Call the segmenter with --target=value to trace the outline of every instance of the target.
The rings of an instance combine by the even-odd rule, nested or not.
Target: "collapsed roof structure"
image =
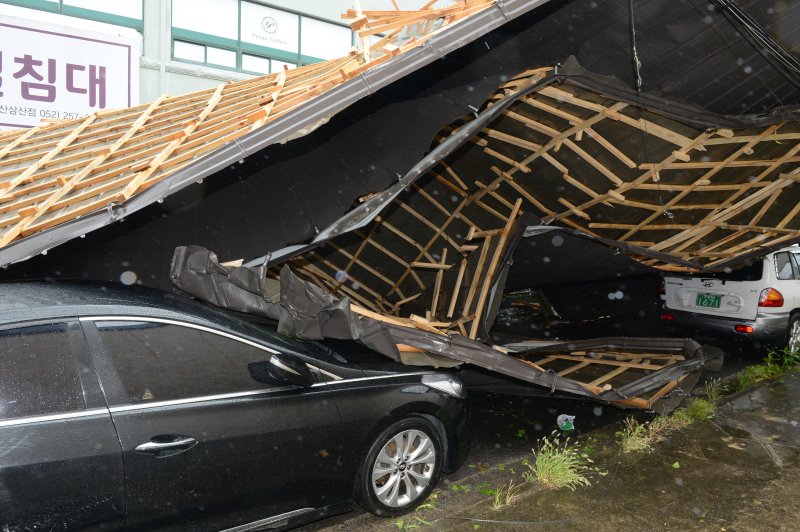
[[[788,110],[768,116],[728,117],[640,93],[582,71],[574,62],[567,62],[559,73],[548,67],[524,72],[499,87],[482,110],[445,129],[430,153],[396,184],[379,193],[361,198],[362,203],[307,243],[275,251],[250,263],[218,265],[214,255],[201,248],[179,248],[173,264],[173,279],[182,289],[215,304],[277,318],[285,332],[308,338],[328,336],[355,339],[406,363],[440,364],[430,353],[469,362],[540,385],[549,378],[553,389],[568,390],[624,405],[648,408],[702,364],[702,359],[674,352],[645,353],[599,346],[581,351],[570,345],[499,354],[486,345],[517,245],[524,237],[548,232],[556,240],[566,233],[592,239],[624,251],[635,259],[653,267],[706,269],[726,267],[747,255],[800,240],[800,186],[800,126]],[[670,360],[659,367],[655,360]]]
[[[241,265],[220,265],[214,254],[196,246],[176,250],[171,279],[182,289],[214,304],[279,319],[283,331],[304,338],[353,338],[404,362],[440,365],[468,362],[541,386],[629,407],[650,408],[703,367],[703,358],[694,342],[620,339],[536,347],[513,354],[491,345],[488,333],[519,242],[532,235],[588,239],[619,249],[642,264],[663,269],[723,269],[752,255],[799,239],[797,174],[800,133],[793,110],[740,117],[722,115],[629,89],[611,80],[594,76],[570,62],[559,67],[538,68],[507,78],[481,108],[444,128],[429,152],[391,187],[363,189],[357,206],[314,235],[288,247],[261,248],[268,254]],[[357,99],[543,2],[466,0],[447,8],[406,12],[348,13],[363,37],[386,31],[381,41],[341,59],[134,108],[0,136],[0,263],[14,262],[113,221],[235,162],[248,159],[264,146],[308,132]],[[578,2],[564,2],[565,8],[578,9]]]
[[[352,20],[362,45],[347,56],[238,82],[223,83],[215,88],[174,97],[165,95],[153,102],[126,109],[96,112],[82,119],[48,122],[26,130],[0,132],[0,265],[16,262],[118,219],[251,154],[264,146],[309,133],[348,105],[510,19],[547,1],[510,1],[497,6],[494,0],[463,0],[442,8],[434,8],[435,0],[416,11],[350,11],[344,16]],[[380,68],[392,59],[392,68]]]

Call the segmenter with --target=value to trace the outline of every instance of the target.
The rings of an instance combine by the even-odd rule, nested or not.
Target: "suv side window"
[[[791,280],[799,278],[795,262],[789,252],[783,252],[774,254],[775,267],[778,280]]]
[[[125,398],[115,402],[119,404],[127,404],[170,400],[265,389],[277,384],[270,381],[266,370],[270,352],[205,330],[174,324],[143,321],[96,321],[95,325],[124,389]]]
[[[9,418],[57,414],[85,410],[82,392],[70,343],[68,323],[52,323],[17,327],[0,330],[0,407],[0,419]]]

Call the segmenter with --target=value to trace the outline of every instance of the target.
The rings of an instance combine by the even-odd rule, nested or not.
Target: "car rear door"
[[[800,253],[792,251],[783,251],[774,253],[775,287],[782,295],[785,301],[783,310],[790,311],[800,307]]]
[[[334,402],[327,400],[328,389],[322,384],[304,389],[271,381],[266,369],[274,350],[209,328],[178,321],[143,318],[92,319],[93,332],[86,332],[104,348],[103,362],[97,364],[124,452],[127,478],[129,527],[184,527],[191,523],[193,529],[216,529],[234,526],[323,506],[332,489],[338,447],[340,443],[340,420]]]
[[[0,467],[0,530],[40,530],[83,529],[101,525],[116,529],[122,525],[125,507],[122,453],[109,413],[102,396],[78,322],[46,321],[0,327]]]

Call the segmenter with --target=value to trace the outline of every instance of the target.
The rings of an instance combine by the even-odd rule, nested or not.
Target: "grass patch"
[[[627,417],[624,422],[624,427],[620,434],[620,441],[623,452],[637,452],[650,449],[651,446],[655,439],[651,429],[653,424],[642,424],[632,417]]]
[[[623,452],[639,452],[651,450],[654,444],[662,438],[672,432],[683,428],[697,421],[703,421],[714,417],[718,405],[722,397],[722,387],[718,382],[706,384],[706,398],[693,398],[685,406],[675,410],[672,414],[655,416],[649,423],[641,423],[632,417],[626,418],[622,430],[618,434]]]
[[[704,393],[707,400],[716,406],[720,404],[723,397],[729,390],[727,385],[721,379],[711,379],[704,384]]]
[[[684,413],[693,421],[703,421],[714,417],[716,410],[716,406],[717,405],[706,399],[700,398],[693,398],[683,409]]]
[[[507,485],[498,487],[495,492],[492,506],[494,510],[499,510],[514,503],[520,496],[524,485],[515,485],[512,478]]]
[[[749,366],[739,374],[736,386],[736,391],[743,391],[753,387],[757,384],[764,381],[776,379],[781,377],[794,368],[800,363],[800,351],[790,351],[787,347],[779,350],[773,349],[769,350],[763,362],[757,365]]]
[[[580,486],[591,486],[588,476],[591,471],[590,465],[591,461],[586,454],[582,454],[576,447],[571,446],[568,439],[562,443],[558,441],[558,436],[554,433],[549,437],[542,438],[540,448],[534,451],[534,462],[527,464],[529,471],[523,473],[524,479],[528,482],[536,482],[543,487],[556,489],[566,487],[572,490]]]

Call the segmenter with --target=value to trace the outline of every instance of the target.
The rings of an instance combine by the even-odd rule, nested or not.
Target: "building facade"
[[[279,2],[272,4],[255,0],[75,0],[0,0],[0,16],[49,24],[81,32],[130,36],[134,31],[141,36],[141,50],[138,59],[138,97],[130,105],[150,102],[164,94],[175,95],[208,88],[228,80],[237,80],[346,55],[354,43],[352,30],[335,17],[351,5],[349,1],[319,2]],[[19,69],[11,53],[0,58],[0,74],[11,84]],[[49,59],[45,58],[38,74],[43,75]],[[0,34],[0,47],[5,45]]]

